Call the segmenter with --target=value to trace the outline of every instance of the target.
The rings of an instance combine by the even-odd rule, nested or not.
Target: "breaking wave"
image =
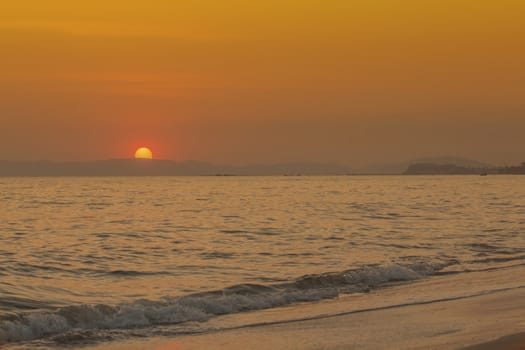
[[[214,316],[237,313],[245,311],[266,309],[301,302],[317,301],[336,297],[341,294],[364,292],[396,282],[412,281],[437,274],[441,269],[456,263],[452,261],[447,263],[423,263],[407,265],[370,266],[346,271],[303,276],[292,282],[268,285],[246,284],[237,285],[220,290],[175,297],[165,297],[159,301],[141,300],[114,306],[101,304],[97,305],[78,305],[63,307],[53,311],[25,312],[0,318],[0,344],[38,339],[62,334],[75,330],[81,331],[131,329],[162,325],[172,325],[192,321],[203,322]]]

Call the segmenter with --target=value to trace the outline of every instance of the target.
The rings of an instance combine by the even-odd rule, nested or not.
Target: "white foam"
[[[52,312],[43,312],[23,313],[9,319],[0,320],[0,344],[37,339],[74,330],[123,329],[181,323],[189,321],[205,321],[212,316],[236,313],[244,311],[266,309],[298,302],[313,301],[335,297],[342,293],[365,291],[371,288],[376,288],[393,281],[412,281],[434,274],[446,265],[434,264],[418,264],[407,266],[396,265],[373,267],[367,267],[336,273],[304,276],[293,282],[267,286],[255,285],[240,285],[213,292],[201,293],[179,297],[167,297],[160,301],[138,300],[134,302],[117,306],[99,305],[82,305],[65,307]]]

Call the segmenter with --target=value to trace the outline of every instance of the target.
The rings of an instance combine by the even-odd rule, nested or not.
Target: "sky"
[[[358,166],[436,156],[462,156],[496,164],[514,164],[525,160],[525,4],[522,0],[216,0],[113,0],[19,0],[0,3],[0,160],[51,160],[56,161],[130,158],[140,145],[152,148],[155,158],[182,160],[192,159],[235,164],[296,162],[332,162]]]

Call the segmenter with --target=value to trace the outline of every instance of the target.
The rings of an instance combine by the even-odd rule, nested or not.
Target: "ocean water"
[[[0,178],[0,346],[29,348],[65,346],[156,334],[183,334],[208,331],[207,322],[216,317],[338,297],[343,294],[368,292],[396,283],[406,283],[445,274],[466,274],[472,271],[489,271],[525,264],[525,176],[341,176],[337,177],[162,177],[114,178]]]

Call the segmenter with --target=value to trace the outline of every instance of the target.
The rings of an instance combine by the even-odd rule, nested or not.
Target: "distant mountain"
[[[288,163],[268,165],[255,165],[241,166],[221,165],[198,161],[190,161],[178,162],[167,160],[120,159],[86,162],[51,162],[47,161],[29,162],[0,161],[0,176],[181,176],[200,175],[204,176],[223,175],[337,175],[350,173],[348,167],[335,164],[311,163]]]
[[[423,163],[416,163],[408,166],[408,167],[404,174],[409,175],[456,175],[475,174],[479,175],[484,174],[498,174],[498,169],[493,167],[489,168],[480,168],[460,166],[452,164],[445,164]]]
[[[440,165],[454,165],[459,167],[472,168],[491,168],[495,165],[484,163],[478,161],[460,157],[444,156],[442,157],[436,157],[420,158],[410,161],[410,164],[423,163],[428,163]]]
[[[404,174],[411,175],[430,175],[445,174],[449,175],[458,174],[477,174],[481,175],[494,174],[525,175],[525,162],[519,165],[513,166],[499,167],[489,166],[476,162],[464,163],[464,165],[457,165],[450,163],[444,163],[440,164],[436,163],[426,163],[416,163],[409,165]]]
[[[467,168],[491,168],[495,167],[492,165],[461,157],[445,156],[435,157],[420,158],[404,162],[394,163],[373,164],[361,169],[357,169],[356,173],[369,174],[403,174],[411,165],[418,164],[450,165]]]

